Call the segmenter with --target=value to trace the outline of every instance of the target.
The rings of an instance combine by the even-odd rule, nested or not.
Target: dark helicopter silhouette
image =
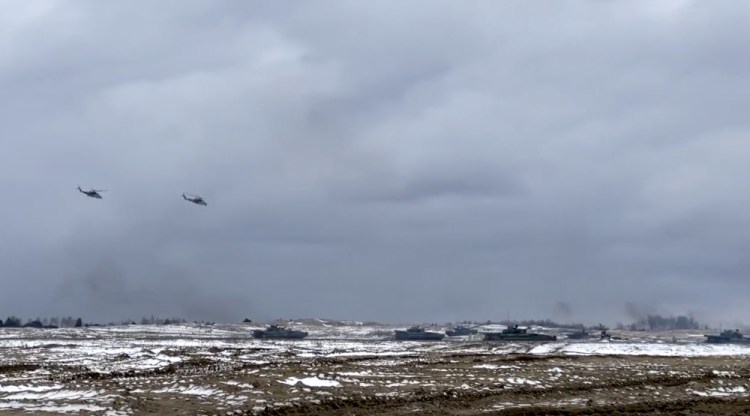
[[[183,193],[182,195],[183,199],[184,199],[190,202],[200,205],[207,206],[207,203],[200,196],[193,194],[189,194]]]
[[[83,190],[82,190],[79,185],[77,188],[80,192],[85,194],[86,196],[98,199],[102,199],[102,196],[98,193],[102,192],[106,192],[106,190],[97,190],[93,189],[93,188],[87,191]]]

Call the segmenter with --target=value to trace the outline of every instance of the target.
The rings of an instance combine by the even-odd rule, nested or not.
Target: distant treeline
[[[84,323],[82,318],[64,317],[59,317],[28,319],[24,322],[24,320],[16,316],[10,316],[4,320],[0,319],[0,327],[15,328],[67,328],[97,326],[136,325],[136,322],[132,320],[127,320],[120,322],[96,323]],[[152,316],[148,317],[143,317],[139,323],[143,325],[160,325],[181,324],[189,322],[183,318],[163,318]],[[209,322],[199,322],[203,324]]]
[[[637,331],[684,330],[708,329],[708,327],[700,324],[692,317],[682,315],[665,317],[657,314],[653,315],[649,314],[628,325],[617,322],[615,329]],[[4,321],[0,318],[0,327],[17,328],[25,327],[38,328],[64,328],[98,326],[134,325],[137,321],[127,320],[119,322],[97,323],[83,323],[82,318],[64,317],[59,317],[28,319],[25,322],[17,316],[10,316]],[[576,323],[561,323],[546,319],[531,319],[527,320],[504,320],[495,322],[488,320],[483,322],[475,321],[462,321],[463,325],[499,324],[508,326],[515,325],[530,327],[535,326],[550,328],[580,328],[584,324]],[[162,318],[152,315],[148,317],[144,316],[138,323],[142,325],[161,325],[182,324],[189,323],[186,319],[178,317]],[[194,321],[196,323],[212,325],[214,322]],[[249,318],[243,322],[252,322]]]
[[[584,325],[580,323],[561,323],[553,321],[549,319],[535,320],[522,320],[518,321],[514,320],[506,320],[500,321],[500,324],[508,326],[513,325],[526,326],[524,327],[538,326],[548,328],[569,328],[580,327]]]
[[[615,328],[620,330],[643,331],[678,330],[690,330],[707,329],[708,327],[699,323],[692,317],[682,315],[665,317],[657,314],[653,315],[647,315],[633,323],[627,325],[622,323],[617,323]],[[539,326],[547,328],[579,328],[585,325],[578,323],[561,323],[546,319],[537,320],[531,319],[529,320],[503,320],[498,322],[494,322],[489,320],[484,322],[472,321],[465,321],[461,324],[468,325],[491,324],[499,324],[508,326],[512,325],[516,325],[528,327],[535,326]]]
[[[684,315],[676,316],[664,317],[658,314],[654,315],[649,315],[646,316],[629,325],[618,323],[616,327],[618,329],[625,329],[635,331],[639,331],[680,330],[695,330],[708,327],[699,324],[693,317],[683,316]]]
[[[186,319],[177,317],[167,318],[162,318],[152,315],[149,317],[142,317],[139,323],[143,325],[160,325],[181,324],[189,322]],[[132,322],[133,324],[136,322]]]
[[[466,325],[483,325],[498,324],[508,326],[517,325],[526,327],[537,326],[548,328],[578,328],[584,325],[580,323],[559,323],[548,319],[536,320],[530,319],[532,320],[504,320],[496,322],[488,320],[483,322],[474,321],[476,322],[466,321],[460,323]]]
[[[520,321],[508,320],[500,321],[500,324],[508,326],[512,325],[527,326],[540,326],[546,328],[578,328],[583,326],[583,324],[575,323],[564,323],[556,322],[550,319],[525,319]]]
[[[0,327],[18,328],[22,327],[43,328],[77,327],[83,326],[82,319],[80,318],[75,319],[72,317],[65,317],[61,318],[57,317],[49,318],[37,318],[33,320],[29,319],[24,323],[21,318],[14,316],[10,316],[4,321],[0,320]]]

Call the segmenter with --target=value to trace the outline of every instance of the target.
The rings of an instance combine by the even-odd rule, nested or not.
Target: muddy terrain
[[[566,341],[538,344],[484,342],[477,336],[433,342],[396,342],[388,339],[391,327],[357,324],[304,324],[296,325],[311,332],[309,339],[298,341],[254,340],[249,333],[257,327],[238,325],[214,326],[133,326],[50,330],[4,329],[0,333],[0,414],[191,415],[231,415],[254,414],[277,415],[364,415],[425,414],[432,415],[533,414],[741,414],[749,413],[750,347],[734,345],[707,345],[699,333],[621,334],[623,341]]]

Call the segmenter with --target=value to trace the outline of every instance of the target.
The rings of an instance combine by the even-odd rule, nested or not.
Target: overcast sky
[[[562,321],[629,322],[639,313],[688,314],[710,324],[750,322],[750,118],[750,3],[737,1],[366,1],[84,1],[0,1],[0,236],[0,316],[81,316],[90,321],[137,319],[147,314],[225,321],[312,317],[400,322],[549,317]],[[75,186],[108,189],[101,201],[85,197]],[[183,191],[203,195],[209,207],[193,205],[179,198]]]

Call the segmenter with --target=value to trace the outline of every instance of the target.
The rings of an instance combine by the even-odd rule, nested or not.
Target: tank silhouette
[[[305,338],[308,334],[307,332],[288,329],[274,324],[263,330],[254,330],[252,335],[256,338],[269,339],[301,339]]]
[[[485,333],[484,338],[485,341],[556,341],[557,337],[555,336],[532,333],[527,333],[526,329],[518,328],[518,325],[514,325],[505,329],[501,332],[491,332]]]
[[[465,336],[479,333],[477,329],[473,328],[465,327],[467,326],[458,325],[449,330],[445,331],[446,335],[450,337],[459,336]]]
[[[618,340],[621,338],[616,337],[612,337],[608,332],[608,328],[604,325],[600,323],[597,329],[600,330],[600,340],[609,340],[613,339]]]
[[[404,330],[395,330],[395,339],[398,340],[441,340],[446,336],[441,333],[431,332],[427,332],[422,328],[418,326],[414,326]]]
[[[580,330],[567,334],[567,338],[573,340],[589,339],[592,335],[587,331],[583,325],[582,324]]]
[[[740,330],[735,329],[734,331],[730,330],[724,330],[718,335],[704,335],[707,343],[750,343],[750,339],[743,336],[739,331]]]

